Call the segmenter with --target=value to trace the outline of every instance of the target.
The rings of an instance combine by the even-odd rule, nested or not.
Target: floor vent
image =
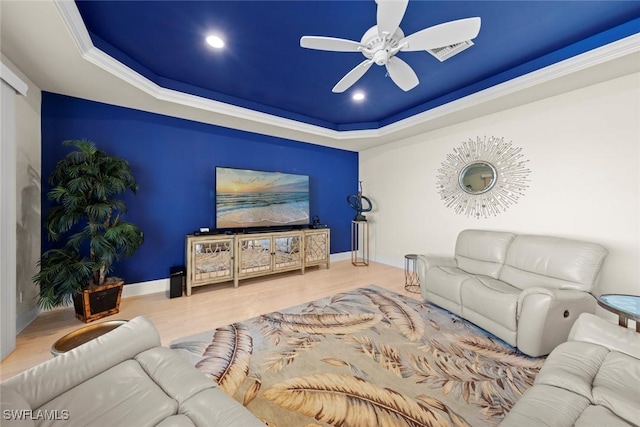
[[[459,43],[439,48],[426,50],[431,54],[441,62],[442,62],[472,46],[474,43],[470,40]]]

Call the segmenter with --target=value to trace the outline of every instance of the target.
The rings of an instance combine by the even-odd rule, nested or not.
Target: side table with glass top
[[[404,289],[409,292],[416,293],[420,293],[420,281],[418,273],[417,264],[419,257],[417,254],[407,254],[404,256],[405,260],[404,272],[405,280]]]
[[[604,294],[597,298],[598,304],[605,309],[611,312],[618,314],[619,318],[619,325],[627,328],[629,319],[635,321],[636,328],[636,332],[640,332],[640,296],[634,295],[610,294]]]
[[[122,325],[127,323],[127,320],[112,320],[103,322],[91,324],[80,328],[67,334],[56,341],[52,346],[50,351],[53,356],[57,356],[73,349],[96,338],[105,334]]]

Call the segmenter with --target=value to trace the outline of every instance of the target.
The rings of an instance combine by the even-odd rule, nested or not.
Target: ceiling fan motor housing
[[[378,5],[376,19],[377,24],[366,31],[362,38],[360,43],[352,40],[338,38],[318,36],[303,36],[300,41],[301,47],[320,50],[343,52],[361,52],[366,59],[352,69],[333,87],[332,92],[337,93],[343,93],[357,82],[374,63],[380,66],[385,66],[387,74],[399,88],[406,92],[419,85],[419,79],[409,64],[395,55],[400,51],[430,51],[434,49],[451,50],[456,45],[463,45],[476,37],[480,29],[481,19],[477,17],[456,20],[432,26],[416,32],[405,38],[404,33],[399,26],[404,16],[409,0],[375,0]]]
[[[404,37],[404,33],[399,27],[393,35],[386,35],[382,38],[379,34],[377,25],[370,28],[362,37],[361,44],[366,47],[362,50],[363,55],[369,59],[373,60],[376,64],[381,66],[386,64],[391,56],[395,55],[398,50],[399,43]]]
[[[381,49],[374,53],[373,59],[376,64],[381,66],[386,64],[389,58],[389,52],[385,49]]]

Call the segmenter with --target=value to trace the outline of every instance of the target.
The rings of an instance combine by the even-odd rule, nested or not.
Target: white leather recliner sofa
[[[570,328],[579,315],[584,312],[595,313],[596,300],[591,293],[607,251],[598,244],[556,237],[532,235],[517,235],[513,233],[482,230],[464,230],[458,234],[454,257],[421,256],[426,266],[421,282],[421,291],[423,298],[464,318],[490,332],[529,356],[540,356],[548,354],[559,344],[566,341]]]
[[[62,427],[113,426],[175,426],[242,427],[265,426],[253,414],[221,390],[218,385],[193,366],[175,350],[160,346],[160,338],[154,326],[144,317],[138,317],[104,335],[0,383],[0,398],[2,405],[2,426],[58,426]]]
[[[504,419],[499,427],[631,427],[640,426],[640,342],[640,334],[593,315],[585,313],[580,316],[572,328],[567,342],[559,345],[548,357],[536,378],[533,387],[529,388]]]

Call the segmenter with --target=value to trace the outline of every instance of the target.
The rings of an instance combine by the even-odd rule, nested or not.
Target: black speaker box
[[[170,283],[169,298],[181,297],[182,296],[186,272],[185,266],[180,266],[178,267],[170,267]]]

